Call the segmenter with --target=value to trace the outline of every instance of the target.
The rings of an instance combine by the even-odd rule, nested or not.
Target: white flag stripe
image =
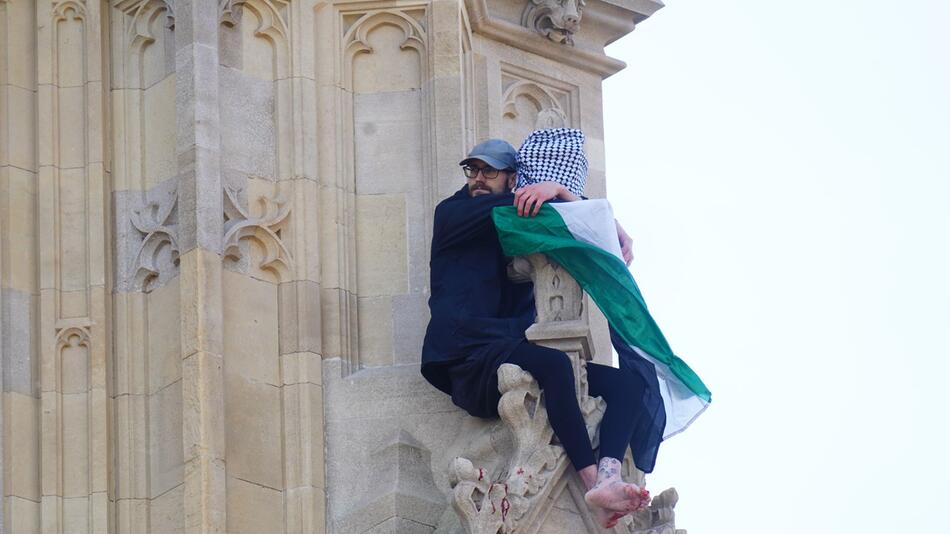
[[[613,212],[609,202],[605,199],[582,200],[584,201],[552,203],[548,204],[555,209],[564,221],[568,229],[576,239],[604,250],[623,260]]]
[[[651,362],[655,366],[661,394],[666,412],[666,424],[663,436],[664,440],[683,431],[708,407],[708,403],[694,394],[687,388],[673,375],[668,366],[651,357],[648,353],[637,347],[631,347],[637,354]]]

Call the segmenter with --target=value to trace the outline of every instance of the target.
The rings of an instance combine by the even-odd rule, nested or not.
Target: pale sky
[[[677,525],[693,534],[894,534],[950,531],[950,404],[946,397],[950,375],[950,2],[945,0],[785,2],[762,0],[668,0],[665,8],[608,49],[608,54],[628,62],[628,68],[605,82],[608,194],[621,221],[635,240],[633,272],[654,315],[674,349],[699,373],[713,392],[713,405],[689,430],[664,444],[648,486],[654,494],[671,485],[678,489]]]

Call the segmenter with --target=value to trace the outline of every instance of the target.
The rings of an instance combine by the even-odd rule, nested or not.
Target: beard
[[[472,197],[484,195],[489,194],[487,195],[493,194],[492,190],[487,187],[483,186],[469,187],[470,194]]]

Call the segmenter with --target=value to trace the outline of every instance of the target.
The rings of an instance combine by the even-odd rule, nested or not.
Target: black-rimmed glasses
[[[492,167],[488,166],[481,168],[469,165],[465,165],[461,167],[466,178],[475,179],[480,171],[485,179],[493,179],[497,177],[501,171]]]

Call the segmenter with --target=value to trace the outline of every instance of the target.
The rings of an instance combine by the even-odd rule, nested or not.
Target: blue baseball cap
[[[500,170],[517,170],[517,151],[512,145],[501,139],[489,139],[478,144],[469,152],[468,156],[459,163],[459,165],[465,165],[474,160],[480,160],[494,168]]]

